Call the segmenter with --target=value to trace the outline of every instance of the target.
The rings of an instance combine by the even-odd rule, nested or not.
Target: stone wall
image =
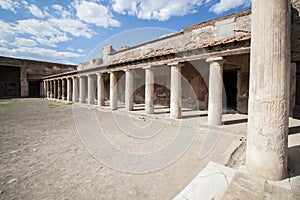
[[[2,66],[15,67],[19,67],[20,69],[20,81],[21,97],[27,97],[29,94],[29,88],[28,81],[31,80],[38,80],[42,78],[43,77],[51,75],[58,74],[70,71],[73,71],[77,69],[77,66],[73,65],[62,64],[46,62],[29,60],[23,59],[12,58],[0,56],[0,67]]]

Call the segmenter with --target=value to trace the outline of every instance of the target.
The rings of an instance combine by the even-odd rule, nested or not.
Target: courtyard
[[[89,107],[78,104],[69,104],[50,101],[43,99],[12,99],[0,101],[0,139],[1,143],[0,152],[0,199],[7,199],[172,199],[189,184],[192,179],[211,161],[232,167],[237,168],[244,163],[245,134],[245,116],[232,114],[225,115],[231,123],[225,124],[222,130],[211,130],[218,135],[215,146],[201,157],[201,151],[208,141],[208,127],[200,123],[197,128],[192,126],[192,122],[202,117],[195,117],[193,112],[182,112],[192,116],[181,120],[168,120],[162,123],[163,115],[158,114],[156,119],[141,115],[138,110],[133,114],[127,115],[121,110],[112,112],[108,109],[97,110],[96,107]],[[152,170],[136,173],[135,168],[130,168],[126,171],[112,166],[108,163],[102,163],[81,138],[80,129],[76,123],[76,108],[85,116],[89,112],[95,113],[106,137],[117,146],[125,151],[138,153],[153,152],[165,146],[174,140],[177,136],[179,127],[184,127],[184,133],[194,133],[192,142],[184,152],[177,159],[163,167]],[[300,171],[298,165],[300,140],[299,121],[291,119],[290,138],[289,143],[293,158],[289,160],[289,169],[293,176],[298,176]],[[146,138],[133,137],[127,135],[124,127],[115,124],[129,118],[138,127],[156,126],[161,127],[156,135]],[[89,123],[90,119],[84,122]]]

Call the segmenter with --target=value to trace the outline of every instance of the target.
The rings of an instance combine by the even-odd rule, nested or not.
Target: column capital
[[[211,58],[207,58],[206,61],[206,62],[210,63],[215,62],[224,63],[226,60],[222,57],[209,57]]]
[[[150,66],[143,66],[142,69],[151,69],[153,67],[149,65]]]
[[[172,67],[183,67],[185,64],[181,62],[170,62],[172,63],[168,63],[167,66]]]

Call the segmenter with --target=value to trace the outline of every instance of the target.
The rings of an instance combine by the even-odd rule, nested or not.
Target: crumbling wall
[[[103,65],[107,65],[114,62],[132,58],[135,58],[148,55],[148,54],[155,55],[155,53],[159,54],[166,51],[176,49],[183,48],[188,45],[194,45],[196,46],[202,43],[207,43],[215,41],[242,35],[245,34],[249,34],[251,27],[251,10],[241,12],[237,13],[195,25],[188,27],[184,28],[181,32],[170,35],[142,44],[138,45],[134,47],[128,48],[114,52],[108,54],[108,58],[103,59]]]

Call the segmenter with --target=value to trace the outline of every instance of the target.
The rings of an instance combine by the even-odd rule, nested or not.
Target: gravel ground
[[[199,151],[205,137],[205,131],[198,131],[191,146],[184,154],[171,165],[150,173],[135,174],[128,172],[121,172],[106,166],[96,159],[97,156],[91,155],[82,142],[75,126],[72,114],[72,105],[51,102],[44,99],[16,99],[0,101],[0,199],[172,199],[205,167],[208,162],[222,160],[227,149],[241,138],[231,135],[222,135],[217,144],[210,154],[203,159],[199,159]],[[159,134],[152,137],[146,142],[138,138],[125,136],[119,126],[117,126],[115,117],[109,112],[101,112],[97,111],[96,115],[101,125],[105,130],[106,137],[115,141],[116,145],[129,151],[141,152],[146,150],[153,151],[171,141],[176,131],[176,126],[168,123],[160,130]],[[137,117],[130,119],[140,126],[146,126],[149,121]],[[87,119],[87,128],[89,125]]]

